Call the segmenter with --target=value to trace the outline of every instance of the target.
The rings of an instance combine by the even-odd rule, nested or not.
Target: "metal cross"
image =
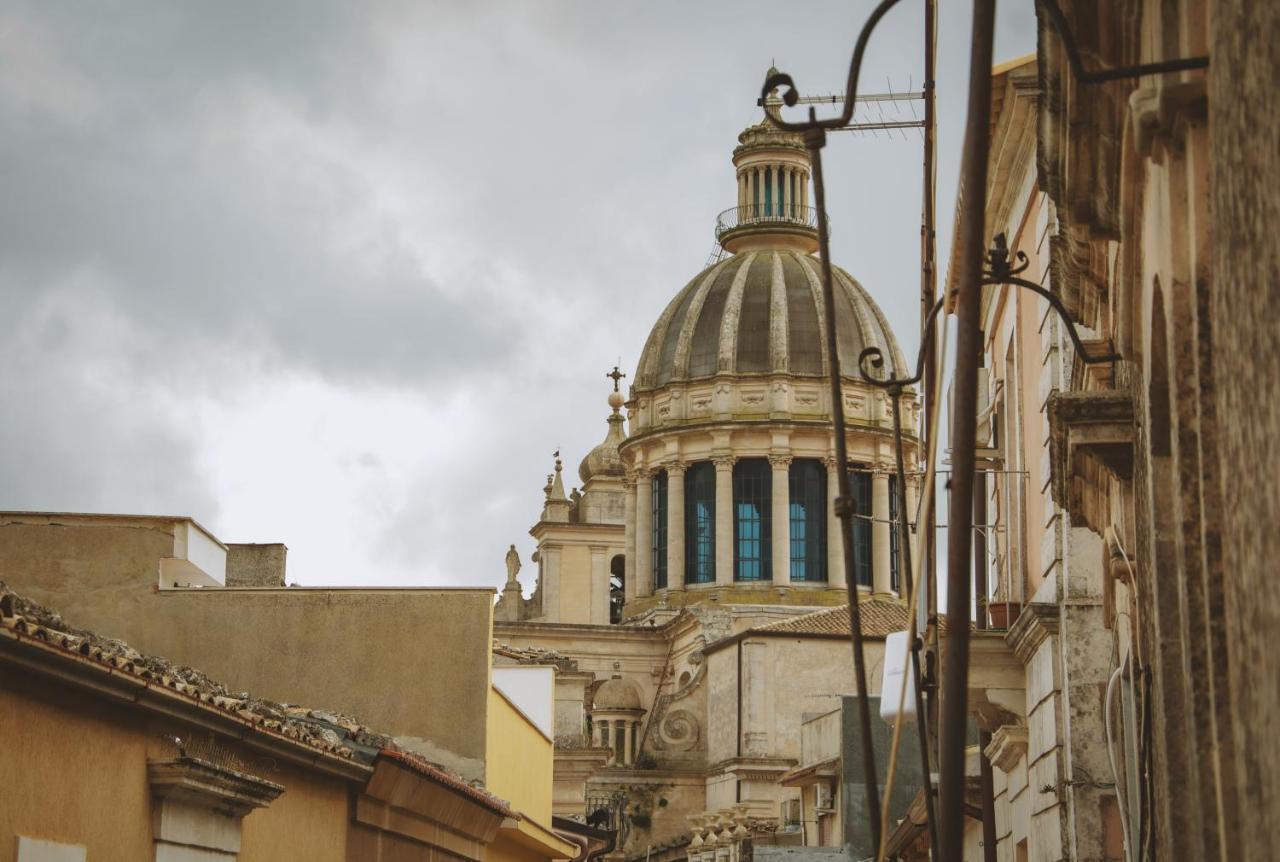
[[[619,381],[627,376],[626,374],[619,371],[619,366],[615,365],[612,371],[604,376],[613,380],[614,388],[615,392],[619,391]]]

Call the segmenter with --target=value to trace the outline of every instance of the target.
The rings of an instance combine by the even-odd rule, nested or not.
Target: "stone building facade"
[[[1087,71],[1192,57],[1211,57],[1210,68],[1089,82],[1072,65],[1061,34],[1042,7],[1036,57],[996,71],[985,229],[1028,257],[1027,277],[1060,298],[1084,344],[1078,352],[1046,302],[1023,290],[990,288],[984,297],[986,412],[980,417],[979,444],[996,467],[986,473],[991,609],[1020,591],[1027,599],[1003,639],[1025,666],[1024,707],[990,721],[998,859],[1268,859],[1275,854],[1274,817],[1279,786],[1272,737],[1280,701],[1274,652],[1262,645],[1280,610],[1273,577],[1276,547],[1278,412],[1277,244],[1273,232],[1280,153],[1271,112],[1280,65],[1272,37],[1280,28],[1275,6],[1206,2],[1095,4],[1063,1],[1060,5]],[[1115,362],[1084,362],[1115,352]]]

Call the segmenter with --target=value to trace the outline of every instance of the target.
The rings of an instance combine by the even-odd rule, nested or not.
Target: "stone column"
[[[889,473],[878,469],[872,476],[872,581],[874,593],[890,593],[890,526],[888,522],[889,514]]]
[[[772,470],[771,507],[772,577],[774,585],[785,585],[790,583],[790,528],[789,505],[789,467],[792,459],[790,455],[770,455],[769,460]]]
[[[617,729],[619,744],[614,748],[617,753],[617,763],[624,766],[629,765],[629,722],[620,719],[617,724]]]
[[[629,604],[636,596],[637,511],[636,475],[629,471],[624,478],[624,516],[625,530],[624,553],[624,600]]]
[[[800,179],[800,187],[801,207],[809,207],[808,176],[806,172],[801,172]]]
[[[832,587],[844,589],[846,585],[841,521],[835,514],[835,501],[839,492],[839,478],[835,458],[829,458],[825,461],[827,469],[827,510],[827,558],[828,584]]]
[[[685,563],[684,559],[685,543],[684,528],[685,522],[684,487],[685,465],[679,462],[667,465],[668,481],[667,500],[668,504],[667,563],[667,589],[672,590],[684,590]]]
[[[590,547],[590,573],[591,583],[589,593],[589,623],[599,625],[609,625],[610,572],[608,567],[607,546],[594,546]]]
[[[769,214],[773,215],[781,211],[780,200],[780,185],[779,178],[780,168],[775,166],[769,173],[772,192],[772,207]]]
[[[636,563],[634,567],[636,576],[635,594],[638,598],[652,595],[653,587],[652,532],[652,475],[648,470],[639,472],[636,478],[635,539]]]
[[[727,586],[734,582],[734,547],[733,495],[732,482],[733,459],[729,457],[719,457],[714,460],[715,470],[715,499],[716,513],[715,536],[716,582],[718,585]]]

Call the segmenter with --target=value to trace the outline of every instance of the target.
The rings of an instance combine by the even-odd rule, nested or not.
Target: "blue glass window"
[[[690,466],[685,475],[685,569],[684,576],[686,584],[715,583],[715,472],[711,462],[700,462]]]
[[[773,216],[773,170],[771,167],[764,170],[764,203],[765,201],[764,216]]]
[[[655,589],[667,587],[667,542],[668,538],[667,509],[668,473],[664,470],[654,475],[652,483],[651,501],[652,523],[652,564]]]
[[[869,471],[855,470],[850,473],[851,495],[854,503],[853,534],[854,569],[856,583],[861,586],[872,587],[872,503],[871,499],[872,476]]]
[[[734,574],[736,581],[766,581],[772,579],[771,564],[771,469],[767,459],[744,459],[735,463],[733,475],[735,569]]]
[[[789,474],[790,543],[790,577],[792,581],[822,582],[827,580],[826,563],[826,513],[827,481],[826,472],[821,462],[813,459],[796,459],[791,464]]]

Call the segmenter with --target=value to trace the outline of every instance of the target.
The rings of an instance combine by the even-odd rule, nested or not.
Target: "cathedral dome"
[[[828,374],[819,258],[795,249],[763,246],[740,252],[702,271],[672,299],[650,333],[637,366],[635,389],[642,391],[723,375],[784,375],[819,378]],[[843,376],[858,377],[858,357],[865,347],[879,347],[895,377],[910,374],[884,315],[860,284],[841,268],[833,267],[840,369]]]
[[[617,676],[601,684],[595,695],[593,702],[593,710],[638,710],[643,708],[638,693],[632,684]]]

